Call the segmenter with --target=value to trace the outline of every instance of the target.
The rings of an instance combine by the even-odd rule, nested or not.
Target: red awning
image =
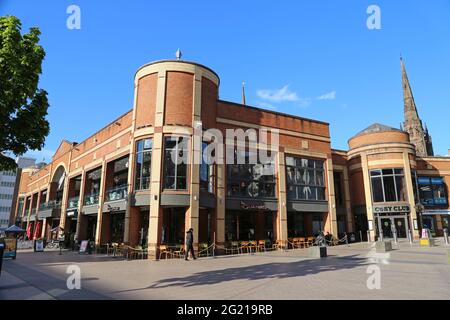
[[[41,228],[41,222],[37,222],[34,230],[33,239],[35,239],[40,238]]]
[[[26,234],[28,239],[31,239],[31,231],[32,225],[30,222],[27,227]]]

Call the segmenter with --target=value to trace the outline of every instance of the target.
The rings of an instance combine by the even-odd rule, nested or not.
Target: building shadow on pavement
[[[330,257],[323,259],[313,259],[284,263],[270,263],[241,267],[226,268],[219,270],[204,271],[183,277],[169,278],[160,280],[146,287],[112,292],[117,293],[153,289],[173,287],[188,287],[217,284],[229,281],[242,280],[280,279],[295,277],[300,277],[325,272],[356,268],[368,264],[368,260],[357,255],[352,255],[344,257]]]

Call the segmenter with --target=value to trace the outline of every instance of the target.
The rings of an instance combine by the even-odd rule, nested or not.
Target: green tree
[[[1,16],[0,21],[0,151],[0,170],[10,170],[16,167],[15,160],[8,155],[12,154],[17,156],[23,154],[29,150],[40,150],[44,145],[45,138],[49,133],[49,124],[46,118],[48,106],[47,91],[38,88],[39,77],[42,70],[41,66],[45,55],[44,49],[39,44],[40,31],[37,27],[30,28],[29,33],[21,34],[21,23],[19,19],[13,16]]]

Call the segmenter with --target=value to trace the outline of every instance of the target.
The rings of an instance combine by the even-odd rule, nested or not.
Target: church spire
[[[417,156],[429,156],[433,155],[433,149],[432,145],[431,138],[428,133],[423,129],[422,122],[418,114],[417,108],[414,99],[404,63],[402,57],[400,58],[401,66],[402,78],[402,82],[404,101],[404,130],[409,133],[411,143],[415,145],[416,151]]]

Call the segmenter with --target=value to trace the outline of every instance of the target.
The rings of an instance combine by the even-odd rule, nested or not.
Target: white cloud
[[[296,93],[289,90],[288,85],[285,85],[283,88],[274,90],[268,89],[257,90],[257,96],[263,99],[268,100],[274,102],[282,102],[284,101],[295,102],[300,100]]]
[[[336,98],[336,91],[333,91],[326,93],[318,97],[317,96],[317,100],[335,100]]]

